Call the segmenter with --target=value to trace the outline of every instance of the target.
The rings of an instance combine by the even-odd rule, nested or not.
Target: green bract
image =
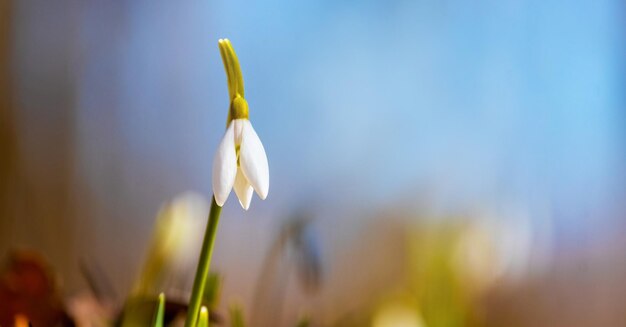
[[[230,124],[230,121],[236,119],[249,119],[249,111],[247,101],[242,97],[237,95],[231,102],[229,113],[230,120],[227,124]]]

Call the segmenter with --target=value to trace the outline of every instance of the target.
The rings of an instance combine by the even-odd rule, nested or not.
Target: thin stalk
[[[210,266],[219,219],[222,208],[217,204],[213,196],[206,230],[201,251],[190,300],[187,312],[187,318],[185,321],[185,327],[196,327],[197,322],[201,306]]]

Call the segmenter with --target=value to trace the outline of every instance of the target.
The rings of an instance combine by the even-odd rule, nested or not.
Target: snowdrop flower
[[[243,80],[236,56],[229,41],[224,39],[219,41],[219,45],[228,79],[229,90],[231,101],[228,117],[228,124],[227,129],[214,158],[212,182],[215,201],[219,206],[223,206],[233,187],[241,205],[246,211],[249,207],[254,190],[261,199],[266,199],[269,188],[269,172],[267,158],[263,145],[249,120],[248,105],[243,96]]]

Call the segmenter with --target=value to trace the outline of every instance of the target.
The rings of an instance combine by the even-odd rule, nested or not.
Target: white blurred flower
[[[253,189],[261,199],[266,199],[269,188],[269,172],[266,154],[263,146],[258,136],[247,117],[247,105],[242,97],[237,97],[233,102],[233,107],[236,108],[245,106],[246,115],[233,115],[237,119],[232,119],[220,144],[214,159],[212,181],[215,200],[219,206],[223,206],[233,187],[241,205],[246,210],[250,207]]]
[[[415,305],[411,305],[399,302],[397,303],[390,303],[386,304],[375,313],[371,327],[425,327],[426,325]]]
[[[204,226],[206,225],[209,211],[209,204],[202,194],[191,192],[185,192],[167,203],[160,209],[152,235],[152,239],[147,252],[143,268],[135,284],[134,294],[144,296],[154,296],[164,291],[169,299],[180,300],[186,300],[194,279],[188,279],[189,275],[195,268],[200,251]]]

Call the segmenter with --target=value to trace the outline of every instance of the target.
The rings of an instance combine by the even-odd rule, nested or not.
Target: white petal
[[[248,181],[241,171],[241,169],[237,169],[237,174],[235,179],[234,188],[236,194],[238,198],[240,203],[244,210],[248,210],[252,198],[253,190],[252,186],[248,182]]]
[[[237,171],[237,157],[235,147],[234,128],[234,124],[231,123],[226,132],[219,146],[214,159],[212,175],[212,182],[214,195],[216,202],[219,206],[223,206],[227,199],[234,184]]]
[[[267,196],[269,188],[269,173],[267,157],[263,146],[257,134],[248,119],[243,124],[242,139],[239,156],[240,158],[240,166],[245,176],[261,199],[265,199]]]
[[[249,122],[249,120],[245,119],[236,119],[231,123],[234,125],[234,129],[235,145],[237,146],[241,144],[242,140],[242,133],[245,122]]]

